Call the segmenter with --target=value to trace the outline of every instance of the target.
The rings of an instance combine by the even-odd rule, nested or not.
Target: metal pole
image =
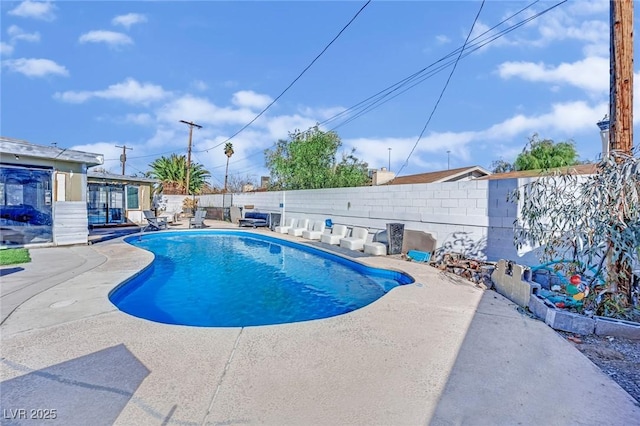
[[[388,168],[389,173],[391,170],[390,163],[391,165],[391,152],[392,148],[390,146],[388,149],[389,153]]]
[[[447,150],[447,170],[451,169],[450,168],[450,150]]]

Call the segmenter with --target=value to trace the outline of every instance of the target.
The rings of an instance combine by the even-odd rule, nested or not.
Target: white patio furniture
[[[333,225],[331,232],[331,234],[326,234],[326,233],[321,236],[321,242],[329,244],[336,245],[340,244],[340,240],[346,237],[348,232],[347,226],[343,225]]]
[[[303,231],[302,236],[303,238],[311,240],[320,240],[324,233],[326,224],[324,220],[318,220],[313,223],[313,227],[309,230]]]
[[[293,218],[289,218],[288,221],[286,225],[282,225],[278,226],[275,227],[274,232],[280,233],[283,234],[287,234],[289,229],[296,226],[297,224],[297,219]]]
[[[350,237],[342,238],[340,241],[340,247],[345,248],[352,250],[363,250],[368,234],[368,230],[366,228],[354,227],[352,230]]]
[[[387,254],[387,245],[383,243],[377,242],[372,242],[370,243],[365,243],[364,246],[364,253],[378,256]]]
[[[288,233],[289,235],[298,237],[302,236],[303,231],[309,230],[308,229],[309,223],[309,219],[299,219],[297,225],[293,226],[294,227],[289,228]]]

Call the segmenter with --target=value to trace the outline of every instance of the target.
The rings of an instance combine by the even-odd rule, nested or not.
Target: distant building
[[[491,175],[491,172],[479,166],[470,166],[466,167],[418,174],[396,177],[386,183],[388,185],[412,184],[427,183],[452,182],[470,180],[482,178]]]
[[[509,179],[518,178],[537,177],[556,172],[562,174],[569,174],[582,175],[595,174],[597,170],[597,164],[581,164],[579,165],[569,166],[545,170],[535,170],[513,171],[509,172],[492,174],[481,178],[483,180]]]
[[[269,184],[270,180],[270,176],[261,176],[261,180],[260,185],[261,188],[267,188]]]
[[[72,150],[49,146],[36,145],[22,140],[0,137],[0,247],[20,246],[88,244],[87,185],[87,168],[103,164],[105,158],[100,154]]]
[[[392,172],[383,167],[380,169],[371,169],[369,172],[369,176],[371,179],[371,185],[375,186],[384,184],[390,181],[395,178],[395,173]]]

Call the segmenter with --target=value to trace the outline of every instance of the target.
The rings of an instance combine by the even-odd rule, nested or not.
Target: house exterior
[[[87,244],[88,238],[87,193],[87,168],[103,164],[104,158],[102,154],[71,150],[52,146],[36,145],[23,140],[0,137],[0,247],[29,246],[51,246],[79,244]]]
[[[532,170],[514,171],[502,173],[496,173],[479,178],[483,180],[512,179],[519,178],[536,178],[551,173],[582,175],[589,175],[597,173],[597,164],[584,164],[562,167],[546,170]]]
[[[103,172],[89,171],[87,177],[88,187],[87,204],[89,225],[93,227],[120,225],[133,222],[138,223],[144,223],[143,210],[151,210],[153,187],[158,181],[150,178],[120,175]]]
[[[470,180],[482,178],[491,175],[491,172],[479,166],[471,166],[467,167],[410,175],[395,177],[384,184],[389,185],[418,184],[429,183],[434,183],[453,182]]]

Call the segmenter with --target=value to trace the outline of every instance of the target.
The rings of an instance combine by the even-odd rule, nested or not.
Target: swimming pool
[[[204,230],[206,231],[166,232],[126,238],[125,242],[155,253],[155,259],[151,266],[138,276],[113,290],[109,296],[111,302],[121,310],[135,316],[162,323],[214,327],[234,327],[289,323],[329,317],[346,313],[368,305],[399,285],[413,283],[413,278],[404,273],[373,268],[309,246],[249,232]]]

